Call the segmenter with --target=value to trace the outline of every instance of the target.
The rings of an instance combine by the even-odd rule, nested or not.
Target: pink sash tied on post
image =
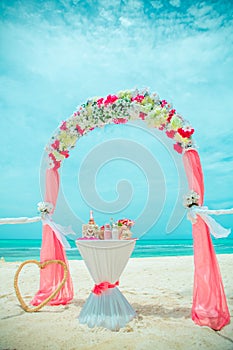
[[[192,225],[192,229],[194,248],[194,281],[193,294],[192,319],[195,323],[201,326],[207,326],[215,330],[219,330],[229,323],[230,323],[230,317],[220,271],[213,245],[211,239],[209,229],[208,227],[201,217],[202,216],[197,215],[197,221]],[[194,191],[200,195],[199,205],[203,205],[204,189],[204,184],[201,164],[199,156],[196,150],[187,150],[183,156],[184,165],[188,180],[190,190]]]
[[[114,288],[119,285],[119,281],[118,281],[113,284],[109,283],[111,282],[104,281],[97,285],[95,284],[94,288],[93,288],[92,292],[97,295],[101,295],[103,292],[111,288]]]
[[[43,269],[40,270],[40,289],[36,294],[31,302],[31,304],[35,306],[38,305],[48,297],[55,290],[62,280],[64,272],[62,266],[57,264],[52,264]],[[47,224],[43,224],[43,228],[42,243],[40,257],[41,262],[44,262],[48,260],[60,260],[64,262],[69,269],[64,246],[61,241],[59,241],[56,235],[51,226]],[[59,174],[57,169],[47,169],[46,176],[46,186],[45,201],[52,203],[55,209],[59,187]],[[60,291],[49,303],[49,305],[58,305],[62,304],[65,305],[73,299],[73,286],[69,270],[68,271],[68,276],[66,281],[64,285]]]

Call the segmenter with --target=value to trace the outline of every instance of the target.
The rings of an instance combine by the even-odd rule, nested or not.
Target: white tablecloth
[[[135,245],[135,240],[108,240],[78,240],[75,242],[96,285],[98,285],[103,282],[107,282],[114,284],[118,281],[131,255]],[[117,330],[125,326],[136,314],[131,306],[116,286],[103,291],[100,295],[91,292],[80,313],[79,318],[80,323],[86,324],[90,327],[98,326],[107,328],[113,330]]]

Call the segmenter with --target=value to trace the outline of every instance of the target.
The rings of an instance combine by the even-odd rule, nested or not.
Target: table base
[[[93,293],[90,294],[82,309],[78,318],[81,324],[87,324],[91,328],[95,327],[95,326],[107,328],[111,330],[116,331],[123,327],[136,316],[136,313],[132,307],[117,287],[104,291],[101,295],[97,295]]]

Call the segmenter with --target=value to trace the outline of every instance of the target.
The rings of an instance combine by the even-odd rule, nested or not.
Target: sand
[[[195,324],[191,319],[193,276],[193,256],[185,257],[170,257],[130,259],[120,279],[120,289],[129,302],[137,312],[137,317],[130,322],[126,327],[114,332],[101,328],[90,329],[85,325],[80,325],[77,317],[93,286],[92,280],[83,261],[69,261],[71,274],[75,291],[75,297],[69,305],[63,306],[46,306],[37,313],[27,313],[22,310],[16,297],[13,285],[14,275],[20,263],[14,263],[0,262],[0,350],[11,350],[63,350],[90,349],[117,350],[161,350],[195,349],[228,350],[233,349],[233,321],[221,330],[217,332],[207,327],[201,327]],[[233,255],[217,255],[231,317],[233,313]],[[19,280],[21,289],[26,301],[30,301],[38,289],[39,277],[38,268],[34,265],[27,265],[24,270]]]

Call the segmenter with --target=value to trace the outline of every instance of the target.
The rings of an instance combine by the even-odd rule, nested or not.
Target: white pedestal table
[[[135,246],[135,240],[77,240],[76,244],[81,255],[94,281],[95,285],[91,293],[85,303],[79,315],[79,322],[82,324],[86,324],[91,328],[96,326],[103,327],[113,330],[118,330],[123,327],[136,316],[136,313],[132,307],[117,287],[119,283],[119,279],[132,253]]]

